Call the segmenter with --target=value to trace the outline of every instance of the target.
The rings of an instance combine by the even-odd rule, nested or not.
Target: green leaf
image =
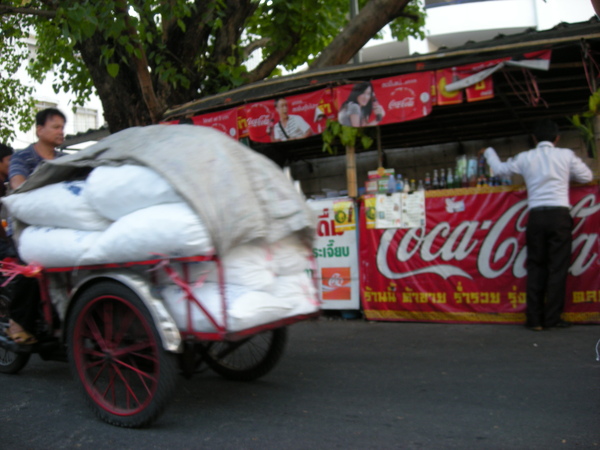
[[[119,70],[119,64],[111,63],[106,66],[108,72],[111,77],[115,78],[118,76]]]

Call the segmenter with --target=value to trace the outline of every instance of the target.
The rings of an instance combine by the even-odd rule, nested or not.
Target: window
[[[93,109],[85,108],[78,108],[75,113],[74,120],[74,130],[75,134],[97,129],[98,126],[97,121],[97,111]]]

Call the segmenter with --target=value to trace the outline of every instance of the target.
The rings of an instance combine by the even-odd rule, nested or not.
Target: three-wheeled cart
[[[1,263],[5,282],[3,289],[10,289],[10,277],[25,275],[38,279],[41,295],[40,319],[36,333],[39,342],[29,346],[17,345],[4,335],[0,335],[0,373],[16,373],[26,365],[32,353],[37,353],[44,359],[67,361],[89,405],[102,420],[118,426],[137,427],[148,425],[160,415],[171,398],[178,374],[189,376],[203,363],[225,378],[246,381],[257,379],[270,371],[282,356],[286,340],[286,325],[318,316],[318,307],[305,314],[297,314],[231,332],[228,326],[227,290],[220,261],[215,255],[172,259],[157,258],[145,261],[77,267],[43,268],[22,265],[5,261]],[[216,266],[222,303],[219,314],[207,309],[192,287],[203,281],[189,276],[193,265],[196,278],[198,265]],[[170,314],[159,287],[161,278],[179,286],[184,292],[187,323],[178,325]],[[196,331],[192,313],[199,310],[208,321],[210,330]],[[6,302],[10,294],[0,296],[0,320],[8,322]]]

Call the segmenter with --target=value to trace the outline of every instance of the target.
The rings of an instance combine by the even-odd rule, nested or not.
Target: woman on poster
[[[378,102],[375,96],[372,84],[369,82],[363,82],[354,85],[347,99],[343,104],[338,114],[338,119],[339,123],[345,126],[360,127],[378,125],[385,116],[385,112],[382,106]],[[375,117],[371,120],[372,113]]]

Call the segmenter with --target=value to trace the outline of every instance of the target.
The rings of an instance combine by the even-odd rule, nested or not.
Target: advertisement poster
[[[232,109],[221,111],[214,113],[205,114],[192,117],[192,122],[196,125],[210,127],[216,129],[237,140],[239,139],[238,125],[237,108],[232,108]]]
[[[336,117],[333,101],[333,95],[331,89],[323,89],[314,92],[292,96],[280,97],[265,101],[252,103],[245,106],[245,113],[248,129],[249,138],[254,141],[266,143],[302,139],[321,133],[325,127],[327,119],[332,119]]]
[[[362,207],[359,221],[360,233],[361,296],[365,317],[371,320],[450,322],[461,323],[524,323],[525,317],[526,256],[525,231],[528,216],[526,192],[519,186],[457,189],[452,197],[437,191],[426,191],[426,226],[418,228],[368,229]],[[574,222],[572,258],[568,279],[564,319],[576,323],[600,323],[600,193],[598,184],[572,187],[571,192],[572,215]]]
[[[316,261],[317,269],[316,277],[319,288],[319,294],[322,301],[322,310],[360,310],[358,251],[357,228],[353,227],[345,231],[337,231],[335,218],[336,206],[349,202],[353,204],[353,211],[357,211],[355,201],[349,198],[312,200],[307,203],[317,215],[317,237],[314,243],[313,252]]]
[[[411,74],[379,79],[371,81],[345,85],[335,88],[335,100],[338,110],[338,120],[342,125],[357,127],[372,126],[403,122],[424,117],[431,113],[432,105],[431,88],[433,81],[433,72],[420,72]]]

